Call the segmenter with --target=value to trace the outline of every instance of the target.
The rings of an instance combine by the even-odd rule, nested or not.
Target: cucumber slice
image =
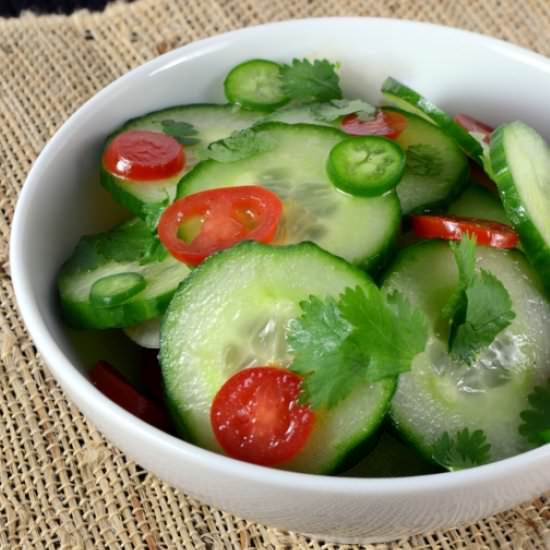
[[[356,196],[376,196],[394,188],[401,179],[405,166],[405,156],[401,148],[393,141],[377,136],[364,136],[362,137],[349,138],[336,145],[330,152],[327,168],[329,176],[335,186],[344,191]]]
[[[330,150],[348,136],[333,128],[309,125],[288,125],[280,123],[268,123],[255,128],[255,142],[269,144],[269,150],[257,153],[247,158],[231,162],[222,162],[211,160],[203,162],[181,180],[178,187],[178,198],[212,188],[252,184],[265,186],[278,194],[284,204],[284,211],[276,239],[278,244],[291,244],[308,240],[314,242],[323,248],[352,262],[371,269],[381,260],[393,244],[399,228],[400,220],[399,204],[394,191],[374,198],[354,197],[341,192],[333,186],[327,174],[326,165]]]
[[[495,181],[507,215],[514,228],[519,234],[523,250],[530,261],[540,275],[546,287],[550,290],[550,226],[548,214],[550,210],[550,149],[541,136],[534,130],[521,122],[512,122],[497,129],[492,137],[490,156]]]
[[[58,287],[63,313],[67,323],[76,328],[92,328],[99,329],[128,327],[160,316],[165,310],[178,285],[189,273],[189,268],[169,255],[151,234],[143,221],[135,219],[124,223],[111,231],[82,238],[70,259],[65,263],[58,278]]]
[[[281,79],[281,70],[280,65],[272,61],[260,59],[254,59],[242,63],[233,68],[228,74],[224,82],[224,91],[229,102],[240,105],[248,109],[253,109],[265,111],[271,111],[287,103],[290,99],[282,92]]]
[[[409,113],[399,111],[407,120],[407,128],[394,140],[404,149],[406,156],[406,165],[404,174],[396,189],[401,204],[401,208],[404,214],[442,206],[454,199],[468,182],[469,167],[467,159],[455,142],[438,128],[419,117]],[[396,111],[385,107],[384,111]]]
[[[300,315],[300,302],[312,295],[321,297],[338,296],[347,286],[367,288],[373,283],[363,272],[311,243],[277,247],[247,242],[213,256],[196,269],[177,291],[162,321],[160,357],[168,402],[179,430],[195,443],[210,450],[222,452],[214,436],[210,422],[210,409],[213,398],[227,379],[242,368],[272,364],[286,367],[290,362],[285,335],[290,320]],[[369,438],[382,422],[395,386],[394,378],[359,388],[333,410],[319,412],[313,432],[305,448],[283,467],[293,470],[315,473],[333,472],[352,450]]]
[[[467,188],[460,196],[457,200],[452,203],[448,209],[448,213],[456,216],[474,218],[499,222],[507,225],[511,225],[500,200],[495,194],[474,183]]]
[[[477,247],[477,266],[496,275],[510,293],[516,318],[494,341],[475,363],[469,367],[452,359],[447,352],[448,324],[443,318],[442,311],[458,283],[458,273],[452,252],[446,242],[430,242],[411,247],[401,253],[385,280],[383,287],[387,292],[397,289],[426,314],[431,326],[431,335],[425,352],[416,357],[411,371],[400,376],[397,391],[392,402],[391,417],[400,432],[427,457],[431,457],[433,443],[446,431],[451,435],[465,428],[484,431],[491,446],[490,460],[494,461],[518,454],[532,447],[519,433],[520,413],[528,407],[528,396],[534,387],[550,377],[550,334],[546,327],[550,326],[550,306],[546,300],[538,277],[520,252]]]
[[[138,324],[124,328],[124,332],[130,339],[141,347],[151,349],[160,349],[160,325],[161,323],[160,318],[154,318]]]
[[[101,167],[101,183],[111,193],[116,201],[140,218],[149,219],[153,225],[163,209],[174,199],[178,182],[182,175],[188,171],[198,162],[200,150],[212,142],[227,137],[233,132],[251,126],[265,114],[239,109],[232,105],[196,104],[173,107],[150,113],[141,117],[130,120],[108,138],[105,148],[115,136],[124,131],[132,129],[148,130],[173,134],[178,123],[188,123],[192,128],[188,137],[179,136],[179,140],[184,142],[186,164],[183,171],[170,178],[153,181],[142,182],[119,178]]]
[[[458,145],[467,155],[480,164],[482,164],[483,148],[479,140],[473,136],[459,124],[449,115],[417,92],[393,78],[389,76],[384,82],[382,88],[382,94],[386,99],[397,107],[421,117],[438,127],[457,143]]]

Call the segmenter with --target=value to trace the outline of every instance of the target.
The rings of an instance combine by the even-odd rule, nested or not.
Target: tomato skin
[[[213,253],[230,247],[244,240],[253,240],[265,243],[271,242],[275,235],[283,210],[282,202],[276,194],[263,187],[249,185],[243,186],[212,189],[190,195],[176,201],[163,212],[158,227],[159,239],[174,257],[191,266],[196,266]],[[201,219],[201,225],[198,235],[189,243],[178,237],[179,228],[184,222],[193,219]]]
[[[496,222],[471,218],[464,218],[452,216],[418,215],[410,217],[411,227],[414,233],[419,237],[429,239],[459,240],[466,235],[475,236],[477,244],[487,246],[506,249],[518,246],[519,238],[516,232],[509,226]]]
[[[305,446],[314,426],[315,414],[309,407],[298,402],[302,384],[302,378],[288,369],[269,366],[242,369],[226,381],[214,398],[211,409],[211,424],[217,440],[225,452],[231,457],[260,465],[273,466],[289,461]]]
[[[164,431],[170,431],[170,422],[168,417],[162,408],[154,402],[143,396],[124,379],[110,364],[105,361],[98,361],[90,373],[90,380],[96,388],[117,404],[132,414],[144,421]]]
[[[175,176],[182,171],[185,165],[185,158],[183,147],[171,136],[158,132],[139,130],[131,130],[117,135],[108,145],[103,156],[103,164],[106,170],[118,177],[143,182],[163,179]]]
[[[390,139],[396,139],[407,127],[407,118],[396,112],[390,112],[379,111],[375,118],[371,120],[363,121],[355,114],[346,115],[341,122],[341,129],[348,134],[353,135],[373,135],[384,136]]]
[[[473,132],[483,134],[483,138],[484,142],[488,144],[490,143],[491,135],[494,129],[490,126],[468,115],[462,113],[457,115],[454,119],[456,123],[457,123],[469,132]]]

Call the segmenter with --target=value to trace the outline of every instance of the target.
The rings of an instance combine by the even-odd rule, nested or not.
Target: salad
[[[89,377],[102,392],[141,419],[209,450],[252,463],[310,473],[362,475],[405,475],[461,469],[496,461],[550,442],[550,240],[548,192],[550,188],[550,150],[536,131],[521,122],[506,123],[495,130],[465,114],[451,117],[417,92],[391,77],[382,84],[383,105],[375,106],[361,99],[343,97],[336,64],[325,60],[296,59],[286,64],[256,58],[233,67],[223,83],[228,104],[191,104],[164,109],[128,121],[106,140],[100,168],[102,184],[128,212],[128,219],[107,232],[82,237],[58,275],[59,298],[66,323],[75,329],[120,329],[120,339],[131,339],[143,350],[129,378],[99,355]]]

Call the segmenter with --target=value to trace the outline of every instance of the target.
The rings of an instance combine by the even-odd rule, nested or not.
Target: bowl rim
[[[445,492],[451,489],[464,489],[470,486],[489,483],[531,468],[550,466],[550,445],[546,445],[497,462],[460,471],[406,477],[370,478],[307,474],[260,466],[240,461],[202,448],[159,430],[127,412],[94,387],[64,355],[48,328],[38,309],[33,288],[27,275],[22,252],[25,240],[25,217],[32,201],[33,191],[48,170],[49,157],[57,152],[82,118],[92,113],[96,106],[120,88],[144,77],[152,77],[157,73],[223,46],[224,41],[237,40],[272,28],[332,25],[336,22],[343,25],[376,25],[412,28],[475,41],[484,46],[509,55],[518,62],[535,65],[550,74],[550,60],[540,54],[502,40],[461,29],[431,23],[378,17],[322,17],[287,20],[258,25],[219,34],[193,42],[154,58],[122,75],[91,97],[70,116],[53,135],[35,161],[23,185],[16,203],[9,246],[11,274],[17,304],[26,328],[52,374],[67,392],[78,397],[78,401],[72,400],[78,408],[104,408],[119,427],[158,452],[168,451],[178,455],[180,459],[244,481],[252,481],[295,490],[313,490],[319,493],[334,494],[345,492],[352,495],[393,495],[416,494],[420,492]],[[80,407],[80,400],[85,403],[85,407]]]

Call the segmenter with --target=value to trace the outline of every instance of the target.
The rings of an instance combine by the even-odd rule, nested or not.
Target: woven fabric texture
[[[141,469],[108,444],[67,399],[42,364],[16,310],[9,272],[7,245],[16,198],[32,162],[61,123],[93,94],[126,71],[168,50],[216,33],[269,21],[310,16],[359,15],[397,17],[436,22],[493,35],[550,55],[550,6],[547,0],[469,0],[203,0],[197,3],[183,0],[140,0],[132,4],[116,4],[102,14],[81,12],[69,17],[25,15],[18,19],[0,20],[0,484],[0,548],[94,548],[285,549],[329,549],[342,548],[248,522],[200,504],[168,486]],[[426,534],[390,544],[370,545],[371,549],[483,549],[487,548],[534,549],[550,548],[550,494],[529,503],[471,526]]]

